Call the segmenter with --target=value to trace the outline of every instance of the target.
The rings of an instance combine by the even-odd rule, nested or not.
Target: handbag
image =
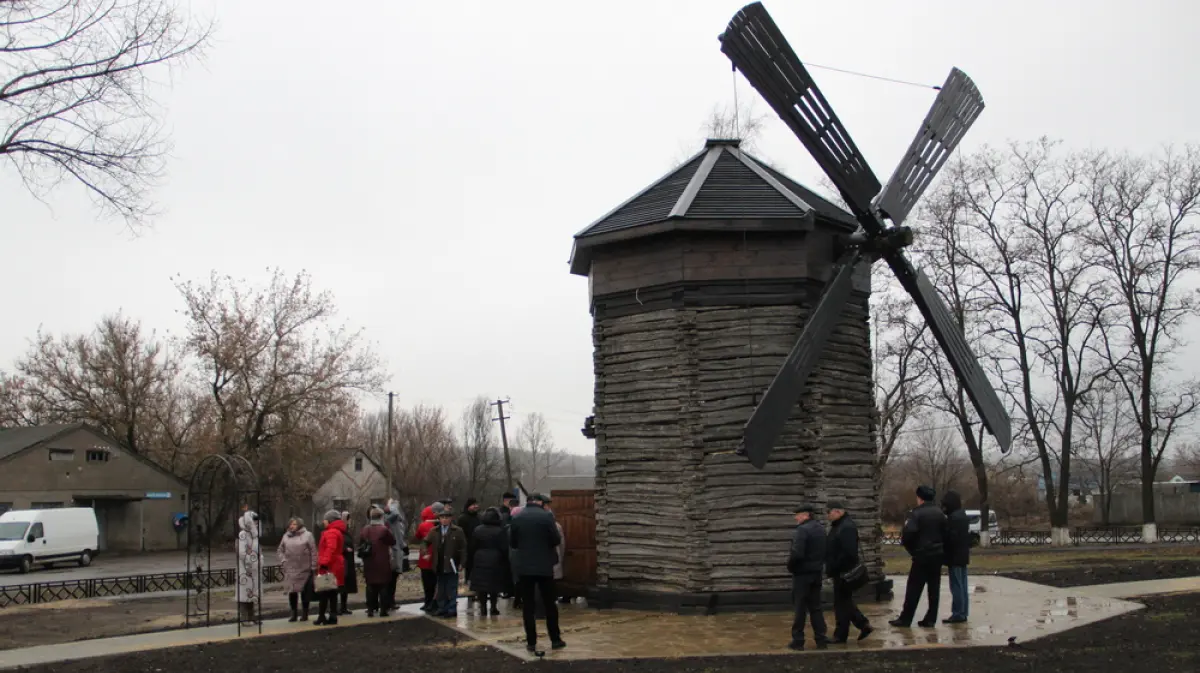
[[[357,547],[357,556],[365,561],[372,555],[373,546],[371,542],[367,540],[362,540]]]
[[[338,588],[337,580],[332,573],[327,572],[315,575],[313,582],[314,592],[319,594],[330,591],[336,591]]]
[[[868,573],[865,565],[860,563],[849,570],[844,572],[839,575],[840,580],[852,591],[862,587],[866,585],[868,581]]]

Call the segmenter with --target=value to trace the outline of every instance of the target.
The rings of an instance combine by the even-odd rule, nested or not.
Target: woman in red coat
[[[345,583],[345,566],[343,554],[344,541],[347,530],[339,512],[331,509],[324,517],[327,524],[319,542],[317,575],[332,574],[335,578],[339,587]],[[314,625],[337,624],[337,590],[319,593],[319,615]],[[327,608],[329,617],[325,617]]]
[[[437,577],[437,573],[433,570],[431,549],[423,542],[436,525],[438,516],[444,509],[444,505],[438,501],[423,509],[421,516],[421,522],[417,529],[415,536],[415,541],[421,544],[417,565],[420,570],[424,594],[424,603],[421,610],[427,612],[433,611]]]

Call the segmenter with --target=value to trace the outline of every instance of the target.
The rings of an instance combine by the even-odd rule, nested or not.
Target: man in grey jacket
[[[384,593],[383,602],[386,606],[382,609],[386,611],[396,610],[396,590],[399,575],[405,570],[408,562],[407,531],[407,522],[398,500],[390,499],[386,505],[384,522],[388,527],[396,541],[392,548],[392,573],[390,582]]]
[[[821,608],[821,591],[826,551],[826,533],[824,528],[814,517],[814,506],[805,505],[795,509],[795,520],[798,524],[793,533],[788,561],[788,570],[793,575],[792,596],[794,607],[794,619],[792,629],[792,639],[788,648],[795,650],[804,650],[804,629],[806,617],[811,620],[814,640],[819,649],[825,648],[829,642],[825,620]]]

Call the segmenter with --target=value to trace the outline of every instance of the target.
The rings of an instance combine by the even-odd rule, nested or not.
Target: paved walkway
[[[995,576],[971,577],[971,621],[964,625],[898,629],[887,626],[887,619],[898,612],[899,596],[889,604],[869,604],[862,606],[877,630],[869,639],[840,647],[858,651],[907,647],[984,646],[1004,645],[1010,636],[1027,641],[1139,609],[1143,606],[1121,599],[1129,597],[1200,590],[1200,577],[1058,589]],[[616,610],[599,612],[573,604],[562,609],[562,630],[568,649],[547,653],[547,658],[574,659],[695,656],[785,653],[791,615],[786,613],[724,614],[708,617]],[[69,643],[0,651],[0,669],[4,669],[158,649],[238,640],[237,625],[220,625]],[[465,634],[521,658],[532,659],[525,649],[520,616],[506,606],[499,617],[481,617],[467,610],[463,598],[456,622],[446,624]],[[264,621],[261,636],[277,636],[323,628],[345,628],[382,621],[359,612],[340,619],[337,627],[314,627],[310,622]],[[404,606],[390,621],[422,618],[418,604]],[[942,617],[949,609],[949,590],[942,586]],[[241,638],[259,637],[258,629],[243,627]],[[549,644],[543,630],[539,643]],[[903,578],[896,578],[898,588],[903,586]],[[832,629],[832,613],[826,616]]]

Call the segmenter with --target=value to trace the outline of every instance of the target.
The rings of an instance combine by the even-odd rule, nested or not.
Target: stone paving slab
[[[861,651],[918,647],[1004,646],[1010,637],[1027,641],[1140,609],[1142,605],[1109,597],[1089,595],[1075,589],[1058,589],[996,576],[970,577],[970,620],[967,624],[899,629],[886,624],[901,610],[902,594],[889,603],[860,605],[876,630],[868,639],[856,642],[857,631],[852,628],[848,645],[831,646],[827,651],[842,650]],[[576,660],[583,659],[688,657],[736,655],[786,654],[792,617],[790,613],[722,613],[712,616],[690,616],[622,610],[595,611],[576,604],[560,608],[562,634],[569,647],[551,652],[543,621],[539,621],[539,647],[548,659]],[[536,658],[526,651],[520,614],[502,606],[500,616],[484,617],[467,610],[462,600],[456,621],[439,620],[471,637],[525,660]],[[950,601],[948,579],[943,579],[939,619],[948,616]],[[825,613],[829,631],[833,629],[832,611]],[[898,589],[903,592],[904,577],[894,577]],[[925,610],[924,596],[917,612],[918,620]],[[405,609],[408,614],[418,614],[416,605]],[[815,652],[809,631],[807,646]]]

